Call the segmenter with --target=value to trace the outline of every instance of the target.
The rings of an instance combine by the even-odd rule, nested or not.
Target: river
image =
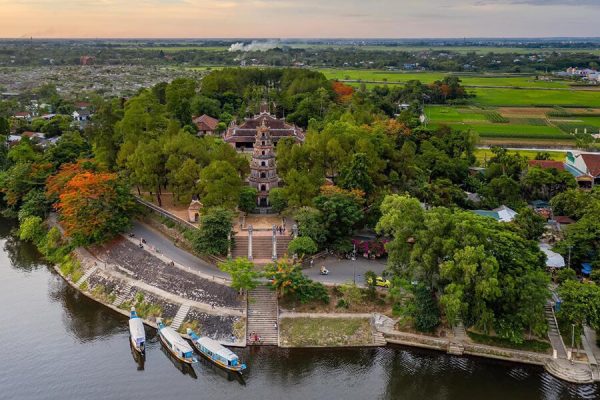
[[[202,362],[191,370],[171,360],[161,347],[153,330],[148,328],[147,360],[143,364],[135,360],[129,346],[126,318],[81,295],[69,286],[46,264],[30,244],[20,242],[13,233],[15,222],[0,218],[0,346],[2,357],[0,364],[0,400],[58,399],[62,400],[81,399],[244,399],[428,399],[512,399],[598,399],[600,391],[597,385],[576,386],[561,382],[539,368],[475,358],[449,356],[443,353],[400,347],[390,347],[373,349],[289,350],[270,348],[239,349],[235,350],[249,367],[242,380]]]

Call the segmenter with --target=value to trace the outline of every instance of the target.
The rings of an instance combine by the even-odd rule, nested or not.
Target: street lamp
[[[574,327],[575,329],[575,324],[572,324],[572,344],[571,359],[571,363],[573,363],[574,343],[574,339],[575,333]]]

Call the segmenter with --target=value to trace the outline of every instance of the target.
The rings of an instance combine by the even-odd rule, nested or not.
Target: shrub
[[[440,322],[440,313],[438,304],[431,291],[423,285],[419,285],[415,289],[414,307],[413,314],[415,328],[419,331],[424,332],[433,332]]]
[[[288,254],[293,255],[297,255],[301,258],[305,256],[305,255],[309,255],[313,254],[317,252],[317,246],[315,242],[309,237],[305,236],[301,236],[294,239],[289,243],[288,248]]]

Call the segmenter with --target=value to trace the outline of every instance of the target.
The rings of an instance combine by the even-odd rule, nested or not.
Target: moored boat
[[[246,368],[246,364],[240,363],[238,356],[230,350],[211,338],[198,336],[195,332],[188,328],[187,333],[190,337],[194,346],[203,356],[211,361],[215,364],[227,370],[240,373]]]
[[[172,328],[165,326],[160,318],[157,319],[158,331],[160,339],[163,344],[171,354],[181,361],[189,364],[196,363],[197,359],[192,348],[186,340]]]
[[[134,307],[132,307],[130,313],[129,327],[130,335],[130,340],[132,345],[135,350],[142,354],[146,353],[145,352],[145,340],[146,342],[145,332],[142,320],[138,315]]]

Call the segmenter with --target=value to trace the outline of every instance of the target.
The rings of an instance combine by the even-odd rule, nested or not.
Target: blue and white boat
[[[194,346],[200,353],[203,356],[217,365],[227,370],[240,373],[246,368],[246,364],[240,363],[238,356],[218,342],[208,337],[199,337],[195,332],[188,328],[187,333],[190,337]]]
[[[142,354],[146,353],[145,352],[145,342],[146,340],[144,326],[142,320],[138,315],[134,307],[132,307],[130,313],[129,327],[130,335],[130,340],[132,345],[135,350]]]
[[[165,326],[160,318],[157,319],[159,338],[168,351],[179,360],[185,363],[190,364],[196,363],[198,361],[190,344],[177,333],[173,328]]]

